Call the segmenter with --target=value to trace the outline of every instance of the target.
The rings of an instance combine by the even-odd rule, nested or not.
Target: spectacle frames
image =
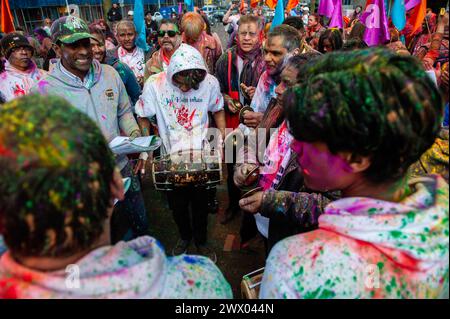
[[[158,33],[158,37],[163,37],[167,34],[170,37],[174,37],[176,36],[178,32],[177,31],[169,30],[167,31],[159,31]]]

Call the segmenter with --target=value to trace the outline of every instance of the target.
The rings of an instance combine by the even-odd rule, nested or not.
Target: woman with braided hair
[[[267,260],[260,293],[260,298],[435,298],[448,296],[449,244],[449,187],[442,177],[434,175],[408,180],[406,171],[433,143],[442,121],[443,103],[440,93],[414,57],[396,55],[385,49],[369,49],[327,54],[302,69],[300,83],[285,94],[284,103],[289,129],[294,137],[291,147],[296,154],[306,187],[315,191],[340,190],[343,198],[329,204],[319,219],[319,230],[290,237],[278,243],[272,250]]]

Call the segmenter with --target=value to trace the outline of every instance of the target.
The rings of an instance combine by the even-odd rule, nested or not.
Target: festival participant
[[[233,130],[237,128],[239,124],[239,111],[242,106],[249,105],[253,97],[259,79],[265,68],[265,64],[261,49],[262,43],[262,26],[259,18],[251,15],[241,17],[238,30],[238,37],[237,46],[227,50],[220,58],[217,63],[215,76],[219,81],[225,104],[226,127]],[[229,200],[229,206],[222,218],[221,223],[225,224],[232,220],[239,212],[239,206],[238,204],[240,193],[239,189],[234,185],[233,178],[234,165],[235,161],[231,163],[227,163],[228,175],[227,184]]]
[[[257,223],[259,232],[267,239],[267,254],[275,244],[282,239],[292,235],[312,230],[317,228],[318,219],[324,208],[330,201],[338,198],[338,194],[328,193],[312,193],[306,189],[303,183],[303,178],[298,168],[297,155],[289,149],[293,138],[288,131],[283,112],[276,112],[276,120],[269,126],[275,130],[265,144],[263,161],[259,166],[259,185],[262,190],[240,200],[239,204],[244,211],[254,215]],[[294,86],[301,71],[301,67],[310,60],[318,57],[318,54],[307,53],[290,58],[281,74],[281,80],[276,89],[277,97],[276,102],[278,108],[282,109],[282,97],[287,88]],[[244,151],[239,152],[238,163],[234,175],[234,180],[237,186],[242,187],[246,180],[246,172],[254,168],[255,163],[259,163],[255,147],[249,147]]]
[[[181,39],[181,35],[175,20],[169,20],[163,19],[160,24],[158,32],[158,42],[160,49],[152,54],[150,59],[147,62],[145,66],[145,72],[144,77],[146,81],[151,75],[159,73],[167,70],[172,55],[179,47],[182,42]]]
[[[206,65],[199,51],[188,45],[182,44],[172,57],[167,71],[152,75],[146,82],[143,93],[135,108],[144,135],[148,134],[151,122],[147,119],[156,115],[159,132],[163,142],[161,149],[162,154],[171,154],[180,151],[193,149],[202,150],[207,142],[207,130],[209,126],[208,112],[212,112],[216,124],[223,136],[225,128],[225,117],[223,109],[223,100],[220,90],[220,85],[215,77],[207,73]],[[178,255],[186,252],[193,238],[198,253],[209,256],[212,260],[216,260],[216,255],[207,244],[208,190],[204,188],[187,186],[176,188],[168,194],[168,201],[181,237],[173,251],[173,255]],[[192,205],[192,220],[189,211],[189,205]]]
[[[38,54],[42,57],[44,61],[43,64],[43,68],[45,71],[49,71],[49,66],[52,59],[56,58],[56,54],[53,48],[53,44],[51,38],[45,30],[41,28],[36,28],[33,32],[35,37],[38,41],[40,45],[38,49]]]
[[[328,29],[322,33],[319,39],[318,46],[318,51],[323,54],[328,53],[339,50],[342,48],[343,44],[341,33],[338,29]]]
[[[248,11],[248,4],[244,1],[243,5],[238,8],[238,12],[237,13],[232,15],[233,10],[237,8],[239,4],[235,3],[231,3],[230,7],[223,17],[222,20],[223,25],[227,26],[226,30],[229,35],[228,43],[227,44],[227,48],[231,48],[233,46],[233,42],[237,32],[240,18],[243,16],[247,15]]]
[[[141,48],[137,47],[135,42],[137,37],[136,29],[133,21],[127,20],[122,20],[117,25],[116,34],[119,46],[112,50],[107,52],[108,59],[109,58],[119,59],[123,63],[129,66],[135,75],[141,87],[144,85],[144,74],[145,64],[150,57],[150,49],[147,53]]]
[[[390,35],[390,39],[389,42],[385,46],[394,52],[398,54],[406,55],[410,55],[410,53],[407,49],[406,47],[401,40],[399,31],[395,28],[389,28]]]
[[[45,18],[43,22],[43,24],[42,29],[43,29],[47,32],[48,36],[51,36],[51,30],[52,20],[49,18]]]
[[[102,30],[95,28],[90,27],[89,30],[92,36],[90,40],[93,54],[93,57],[98,61],[103,64],[107,64],[113,67],[117,71],[121,78],[124,84],[132,106],[134,106],[138,99],[141,93],[141,89],[137,80],[133,72],[127,65],[112,57],[106,58],[106,53],[105,36]]]
[[[200,14],[193,12],[189,12],[184,14],[181,21],[182,41],[196,48],[201,54],[204,59],[209,73],[214,75],[216,62],[222,54],[222,47],[220,42],[214,37],[207,34],[205,30],[205,22]]]
[[[115,3],[113,3],[111,8],[108,10],[107,17],[108,21],[113,22],[117,22],[122,20],[122,16],[121,11],[119,4]]]
[[[4,66],[4,70],[0,73],[0,91],[3,98],[6,101],[28,94],[35,83],[45,76],[46,72],[40,69],[38,69],[32,58],[34,50],[25,36],[15,33],[11,33],[2,38],[0,45],[2,52],[6,59]]]
[[[440,126],[443,103],[440,93],[415,58],[396,55],[385,49],[370,49],[326,54],[307,69],[299,85],[286,93],[284,100],[289,130],[294,136],[292,150],[298,154],[298,160],[307,188],[317,191],[341,190],[343,198],[328,205],[319,219],[319,230],[290,237],[278,243],[268,257],[260,291],[260,298],[437,298],[448,294],[449,248],[448,232],[449,198],[448,184],[439,176],[432,175],[410,181],[406,175],[408,169],[433,143]]]
[[[117,40],[114,35],[109,26],[105,21],[104,19],[99,19],[89,25],[89,28],[99,28],[103,32],[105,39],[105,44],[106,50],[113,50],[118,44]]]
[[[309,45],[315,49],[317,49],[319,39],[321,35],[326,29],[321,23],[321,19],[319,15],[317,14],[310,14],[308,18],[308,25],[306,39]]]
[[[251,106],[254,112],[249,111],[244,114],[244,123],[247,127],[256,128],[259,124],[269,104],[269,101],[276,96],[275,92],[275,88],[279,82],[281,71],[290,57],[299,54],[300,49],[301,39],[298,34],[297,30],[292,27],[285,25],[279,25],[268,33],[268,37],[263,49],[265,64],[266,62],[266,70],[260,78],[254,95],[251,104]]]
[[[141,135],[139,128],[133,116],[131,104],[123,83],[118,73],[111,67],[94,60],[90,41],[92,37],[85,22],[75,16],[64,16],[55,21],[52,26],[52,37],[57,53],[61,58],[46,78],[38,82],[34,89],[42,94],[53,94],[64,97],[76,107],[91,117],[99,126],[108,142],[112,141],[116,137],[122,134],[134,138]],[[140,159],[133,168],[126,155],[116,155],[116,162],[123,177],[130,177],[132,182],[130,189],[125,196],[125,200],[117,205],[117,214],[122,214],[128,218],[133,234],[127,237],[118,236],[122,238],[137,237],[148,233],[148,220],[137,174],[144,166],[147,158],[147,153],[141,153]],[[112,227],[113,234],[120,232],[117,227]]]
[[[165,298],[232,298],[231,288],[217,267],[209,259],[199,256],[167,257],[161,245],[155,238],[144,236],[128,242],[121,242],[111,246],[109,227],[115,199],[124,199],[124,188],[119,170],[115,165],[115,160],[101,131],[94,121],[60,97],[32,95],[4,105],[0,112],[0,216],[1,232],[8,250],[0,258],[0,299],[7,298]]]

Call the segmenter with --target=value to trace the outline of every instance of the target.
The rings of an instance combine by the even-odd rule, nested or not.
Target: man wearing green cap
[[[117,71],[109,65],[101,64],[93,58],[93,54],[90,42],[91,36],[88,27],[84,21],[74,16],[64,16],[55,21],[51,28],[52,40],[55,45],[55,50],[60,59],[46,78],[38,82],[34,89],[42,94],[55,94],[63,97],[94,120],[101,129],[108,142],[119,136],[121,131],[132,138],[140,136],[140,130],[133,115],[130,101],[123,83]],[[128,232],[129,236],[125,238],[120,234],[118,239],[127,239],[147,234],[148,228],[148,221],[139,182],[136,173],[144,167],[147,153],[142,153],[139,160],[133,169],[126,155],[116,155],[116,163],[124,177],[132,177],[132,185],[124,201],[118,204],[118,213],[128,217],[133,230],[132,235]],[[113,227],[113,235],[121,232]]]

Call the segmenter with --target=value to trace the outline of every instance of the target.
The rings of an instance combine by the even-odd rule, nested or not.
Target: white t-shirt
[[[188,69],[206,69],[200,53],[193,47],[183,44],[172,56],[168,70],[151,76],[146,82],[141,96],[135,107],[136,114],[140,117],[149,117],[156,116],[159,132],[164,145],[163,153],[172,153],[180,150],[193,149],[202,149],[207,137],[207,130],[209,126],[208,112],[214,113],[223,110],[223,99],[218,81],[214,76],[207,74],[205,79],[200,84],[198,90],[191,89],[187,92],[183,92],[172,83],[172,74]]]
[[[130,53],[122,47],[118,47],[118,56],[120,61],[130,67],[136,77],[144,77],[145,59],[145,54],[143,50],[141,48],[137,47]]]

